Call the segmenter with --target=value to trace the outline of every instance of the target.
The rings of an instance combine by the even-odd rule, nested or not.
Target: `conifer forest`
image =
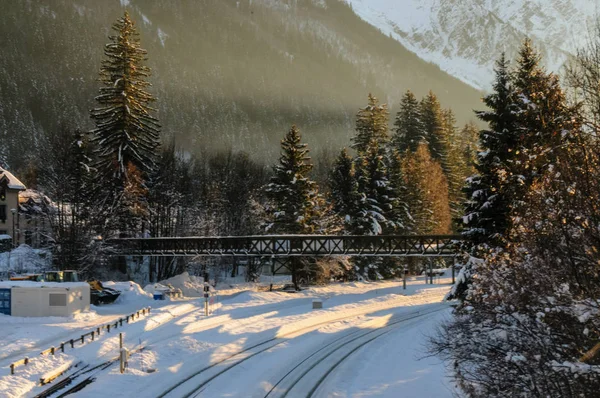
[[[114,248],[102,242],[115,238],[278,235],[462,235],[457,282],[445,298],[456,303],[452,314],[428,337],[427,354],[444,359],[460,394],[469,397],[600,397],[600,21],[590,29],[588,44],[580,48],[561,73],[549,72],[535,40],[524,38],[516,55],[498,53],[489,91],[476,93],[481,102],[453,98],[453,82],[412,88],[409,83],[395,84],[389,76],[364,76],[362,95],[335,81],[350,101],[300,113],[279,111],[273,104],[307,103],[317,84],[306,77],[306,92],[252,103],[260,124],[225,118],[236,113],[215,98],[209,109],[204,107],[202,87],[194,83],[199,96],[178,101],[186,113],[189,106],[202,114],[195,122],[206,131],[203,144],[191,143],[188,132],[176,131],[196,117],[188,112],[179,120],[162,116],[165,106],[156,91],[169,85],[169,80],[186,79],[186,73],[155,74],[152,54],[139,28],[144,22],[125,10],[116,20],[105,20],[105,30],[95,32],[107,44],[89,49],[103,55],[95,70],[93,106],[84,117],[74,110],[72,120],[47,123],[35,135],[19,134],[0,108],[0,166],[18,176],[25,185],[52,199],[52,209],[47,215],[52,232],[44,241],[56,269],[76,269],[83,277],[153,283],[185,272],[235,276],[238,268],[230,258],[204,260],[185,257],[156,257],[133,260],[112,256]],[[338,281],[383,281],[422,273],[426,263],[422,258],[381,257],[322,258],[292,257],[287,264],[294,288]],[[58,99],[39,91],[36,106],[66,109],[72,93],[67,90]],[[246,262],[245,281],[258,282],[264,262],[261,258]],[[225,130],[243,125],[253,131],[231,131],[230,141],[221,141]],[[62,63],[81,62],[85,54],[65,54]],[[0,82],[0,99],[10,91],[9,82]],[[436,269],[455,266],[436,258]],[[220,122],[217,129],[206,128],[211,118]],[[314,107],[325,106],[326,98],[321,95]]]

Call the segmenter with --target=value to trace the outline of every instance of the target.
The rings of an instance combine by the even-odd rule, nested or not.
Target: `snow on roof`
[[[0,182],[4,181],[5,179],[7,182],[7,187],[10,189],[21,190],[25,190],[26,188],[24,184],[13,175],[13,174],[6,170],[0,167]]]
[[[7,288],[18,287],[23,288],[27,287],[32,288],[73,288],[78,287],[89,288],[89,284],[85,282],[45,282],[23,281],[0,281],[0,288]]]
[[[49,197],[38,191],[30,189],[26,189],[19,194],[19,198],[20,210],[27,213],[46,213],[50,211],[55,210],[57,206]]]

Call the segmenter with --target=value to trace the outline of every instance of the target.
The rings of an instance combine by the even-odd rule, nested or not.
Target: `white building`
[[[88,283],[73,282],[69,283],[14,281],[0,282],[0,314],[25,317],[68,316],[90,310],[90,287]]]
[[[0,170],[0,235],[8,235],[12,237],[13,241],[17,242],[19,240],[17,234],[19,219],[19,192],[25,190],[26,188],[22,182],[9,172],[1,167]]]

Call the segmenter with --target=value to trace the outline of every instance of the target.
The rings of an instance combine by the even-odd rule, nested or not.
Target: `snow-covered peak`
[[[438,65],[441,69],[475,87],[486,89],[491,85],[494,62],[502,51],[506,51],[508,57],[514,59],[522,39],[527,35],[532,38],[542,53],[549,70],[558,72],[570,55],[585,44],[588,30],[600,10],[599,0],[386,0],[346,0],[360,17],[400,42],[423,59]]]

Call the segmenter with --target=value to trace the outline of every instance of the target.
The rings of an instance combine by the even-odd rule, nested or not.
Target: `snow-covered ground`
[[[80,362],[91,367],[118,356],[118,333],[103,333],[97,340],[55,356],[41,357],[36,355],[43,349],[139,308],[152,305],[152,313],[116,331],[124,334],[125,346],[133,352],[126,373],[120,375],[118,364],[103,370],[97,369],[74,380],[73,385],[92,375],[95,381],[76,394],[84,397],[129,396],[135,393],[137,397],[183,396],[202,385],[200,396],[259,397],[276,397],[289,390],[289,396],[305,395],[314,388],[314,396],[356,397],[379,396],[451,397],[454,389],[446,377],[444,364],[434,358],[424,358],[427,333],[433,333],[436,324],[449,314],[449,305],[442,300],[450,287],[448,277],[435,278],[438,284],[426,286],[423,276],[409,279],[408,289],[402,290],[402,281],[340,284],[311,288],[298,293],[268,292],[230,288],[212,315],[205,317],[203,298],[187,298],[170,301],[155,301],[135,284],[116,284],[111,286],[125,291],[117,302],[71,318],[1,318],[5,344],[0,348],[0,397],[34,396],[49,387],[37,386],[38,378],[55,368]],[[32,357],[30,365],[18,367],[15,375],[10,376],[9,363],[24,356]],[[312,310],[312,300],[322,300],[324,309]]]

